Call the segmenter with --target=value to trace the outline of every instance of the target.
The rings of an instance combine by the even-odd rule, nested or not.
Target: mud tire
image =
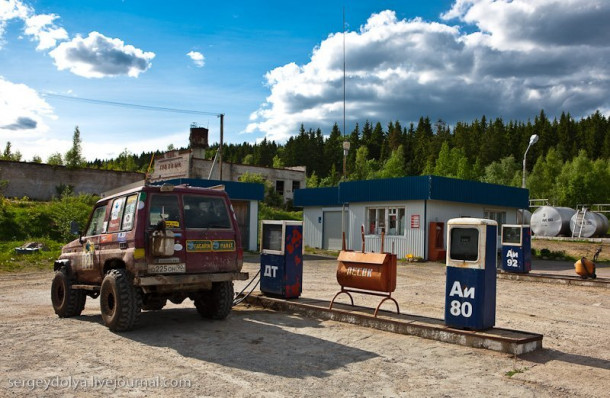
[[[233,282],[230,281],[226,282],[221,282],[213,283],[211,290],[202,292],[195,298],[194,303],[197,310],[202,317],[208,319],[221,320],[226,318],[229,314],[233,305],[234,293]]]
[[[85,307],[86,297],[86,293],[82,290],[72,289],[73,280],[69,276],[66,267],[61,267],[55,274],[52,282],[51,291],[51,300],[55,313],[61,318],[79,316]]]
[[[113,269],[107,273],[102,282],[100,294],[100,304],[102,319],[103,323],[113,332],[119,332],[131,330],[136,326],[141,314],[142,304],[142,298],[140,292],[132,285],[130,275],[123,269]]]

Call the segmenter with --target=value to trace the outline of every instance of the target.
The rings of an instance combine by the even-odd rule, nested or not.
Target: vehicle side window
[[[184,203],[185,221],[186,228],[213,228],[226,229],[231,228],[231,224],[228,212],[226,207],[225,202],[222,198],[190,195],[183,196]]]
[[[178,201],[178,197],[175,195],[152,195],[151,199],[149,215],[149,226],[156,226],[160,220],[165,220],[167,228],[180,228],[180,214]]]
[[[107,205],[105,203],[104,205],[97,207],[94,211],[89,225],[86,231],[86,236],[98,235],[105,232],[105,225],[106,227],[105,219],[106,209]]]
[[[108,226],[108,232],[117,232],[120,228],[121,218],[123,211],[124,205],[126,200],[125,196],[114,200],[112,206],[110,218]]]
[[[127,198],[124,213],[122,219],[122,225],[121,229],[125,231],[132,229],[134,220],[137,202],[137,195],[132,195]]]

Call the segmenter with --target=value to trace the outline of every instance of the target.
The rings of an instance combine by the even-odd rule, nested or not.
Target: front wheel
[[[109,271],[103,279],[100,292],[100,304],[103,323],[112,331],[117,332],[130,330],[136,325],[141,313],[142,303],[142,298],[140,293],[131,283],[131,279],[125,269],[115,269]]]
[[[77,316],[81,314],[85,306],[86,298],[85,292],[81,290],[76,290],[72,288],[72,281],[67,272],[66,268],[64,266],[56,272],[52,282],[51,293],[52,304],[55,312],[61,318]]]
[[[194,301],[194,303],[200,315],[204,318],[219,320],[225,319],[229,314],[233,305],[234,293],[233,282],[229,281],[227,282],[221,282],[213,283],[211,290],[200,292]]]

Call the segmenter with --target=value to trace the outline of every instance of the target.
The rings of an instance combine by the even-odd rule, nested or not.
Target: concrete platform
[[[485,349],[517,355],[528,353],[542,348],[543,335],[509,329],[493,328],[483,331],[474,331],[454,329],[444,326],[444,320],[407,314],[398,314],[382,310],[379,311],[378,317],[372,316],[375,309],[342,304],[335,302],[332,310],[328,308],[331,302],[322,300],[303,298],[289,300],[285,299],[268,297],[261,294],[252,294],[245,301],[252,305],[279,311],[295,313],[312,318],[342,322],[389,332],[416,336],[439,341],[466,346]],[[388,302],[387,306],[394,308],[392,304]]]
[[[610,288],[610,278],[583,279],[577,276],[566,275],[562,274],[555,274],[530,272],[525,274],[513,273],[502,271],[498,271],[498,278],[501,279],[536,282],[569,285],[605,288]]]

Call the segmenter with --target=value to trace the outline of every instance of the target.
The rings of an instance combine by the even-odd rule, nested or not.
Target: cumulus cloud
[[[5,126],[0,126],[0,129],[11,130],[23,130],[34,129],[36,128],[38,123],[34,120],[28,117],[18,117],[15,123],[10,124]]]
[[[10,20],[14,19],[18,19],[25,20],[32,11],[26,6],[19,1],[13,0],[9,0],[7,1],[0,1],[0,39],[4,36],[6,25]],[[0,40],[0,44],[2,44]]]
[[[77,75],[88,78],[98,78],[121,75],[127,75],[131,77],[136,77],[151,67],[151,61],[156,55],[151,52],[145,52],[131,45],[126,45],[122,40],[105,36],[97,32],[91,32],[85,39],[79,35],[70,41],[62,43],[49,53],[59,70],[68,70]]]
[[[44,131],[48,128],[44,122],[44,118],[55,118],[52,107],[31,88],[23,84],[16,84],[8,81],[0,76],[0,132],[7,133],[22,130],[29,130]]]
[[[610,108],[610,28],[605,21],[610,20],[610,2],[591,0],[514,0],[510,2],[489,0],[457,0],[449,11],[441,15],[441,22],[429,22],[419,19],[399,20],[394,12],[389,10],[372,15],[360,29],[346,34],[346,77],[347,117],[353,122],[399,120],[403,122],[417,121],[421,115],[450,122],[476,119],[482,115],[523,120],[537,114],[541,108],[549,115],[559,115],[563,110],[575,116]],[[272,69],[264,77],[271,93],[251,117],[245,132],[263,132],[267,138],[282,141],[295,133],[302,122],[307,126],[328,128],[343,118],[343,38],[341,33],[331,34],[314,49],[309,63],[302,65],[291,63]]]
[[[110,76],[124,75],[135,77],[150,68],[152,59],[156,56],[151,52],[145,52],[116,38],[109,38],[97,32],[92,32],[85,38],[78,35],[71,40],[66,30],[55,23],[59,16],[52,14],[36,14],[34,9],[18,0],[1,0],[0,5],[0,45],[8,21],[20,19],[23,23],[23,32],[37,42],[37,50],[52,50],[50,54],[59,70],[68,70],[77,75],[89,78],[98,78]],[[203,63],[203,55],[200,60],[193,58],[194,61]]]
[[[69,39],[65,29],[57,26],[54,22],[58,17],[56,14],[36,14],[34,9],[17,0],[8,0],[0,2],[0,39],[3,37],[7,22],[15,19],[23,21],[24,25],[24,33],[33,40],[38,41],[37,50],[46,50],[55,47],[58,41]]]
[[[68,36],[67,32],[64,28],[58,27],[54,24],[54,20],[58,18],[58,16],[51,14],[47,14],[43,15],[35,15],[25,19],[25,33],[35,38],[38,42],[37,50],[46,50],[55,47],[58,41],[68,40]]]
[[[204,66],[205,64],[205,58],[203,54],[199,52],[194,51],[190,51],[190,52],[186,54],[193,62],[196,66],[200,68]]]

